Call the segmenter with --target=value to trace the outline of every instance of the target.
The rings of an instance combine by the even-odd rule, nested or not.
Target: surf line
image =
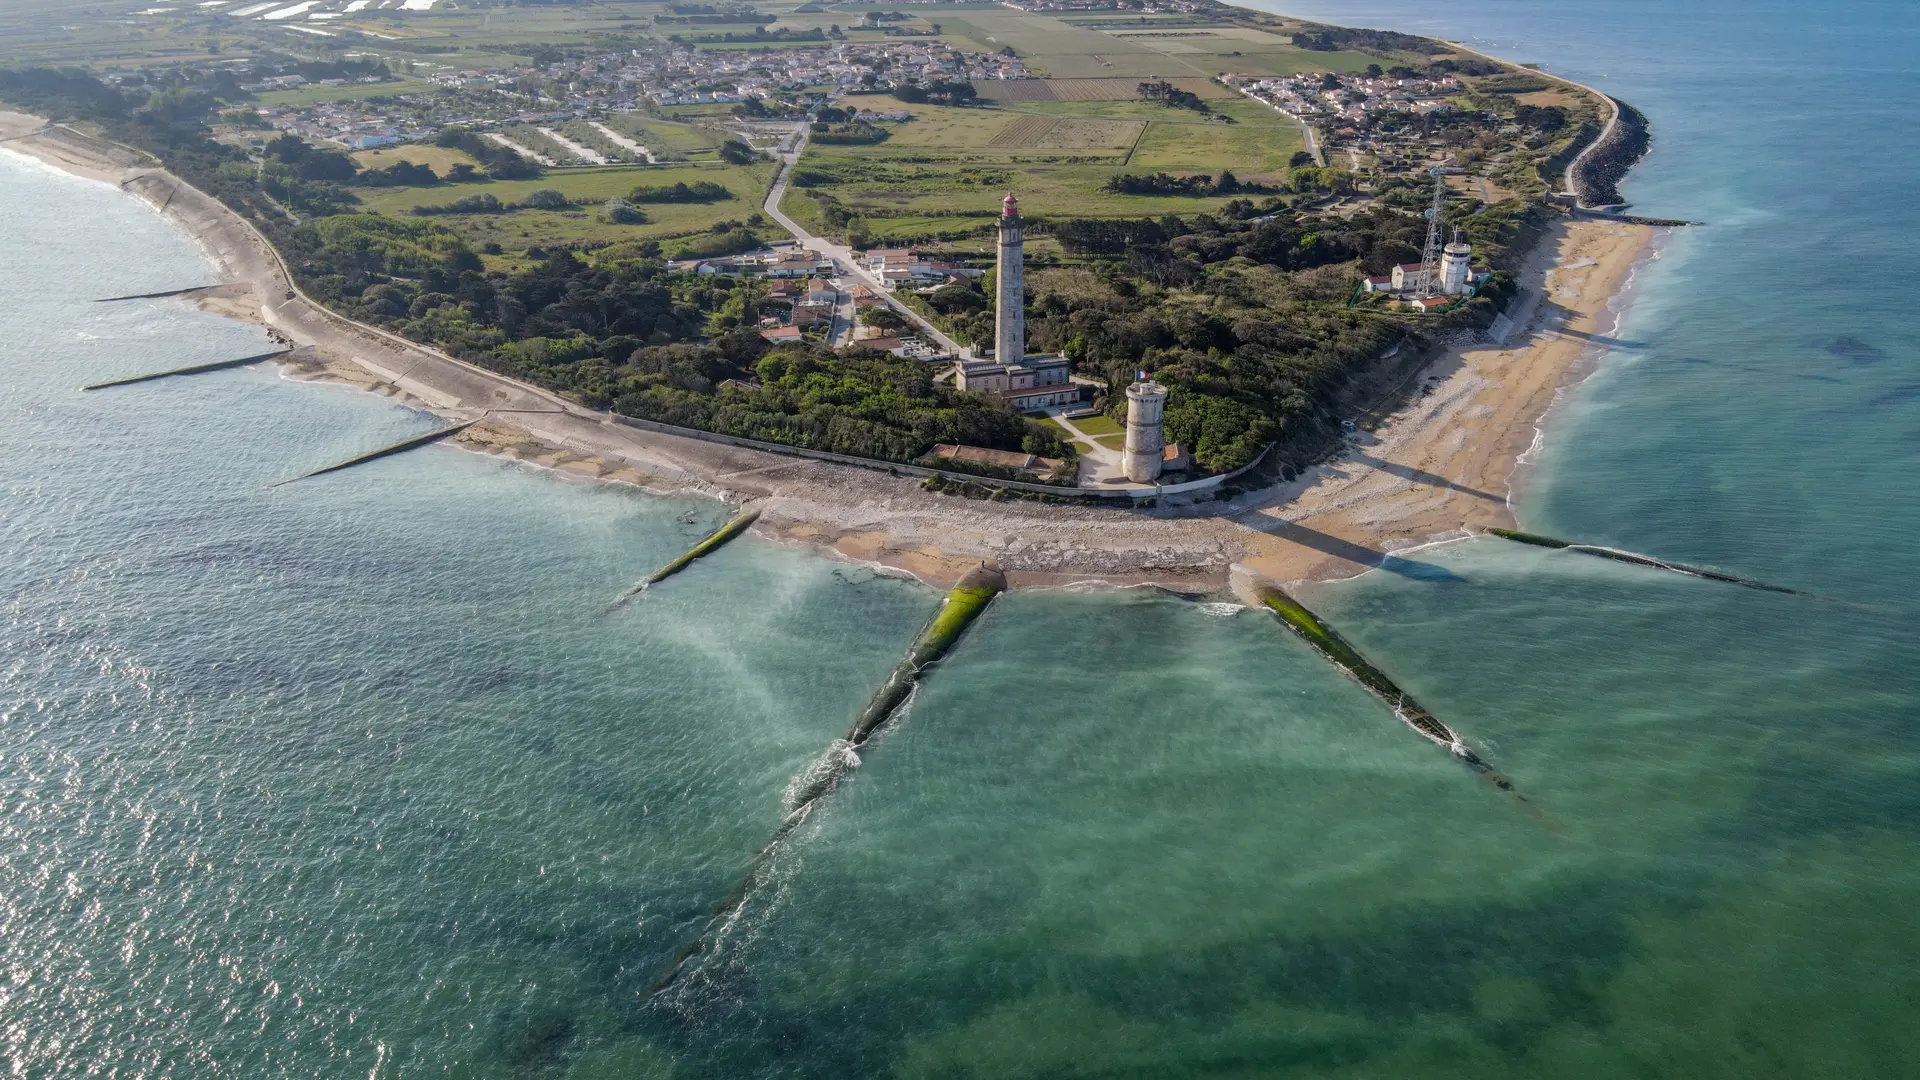
[[[825,755],[790,787],[786,800],[787,812],[769,841],[757,852],[729,894],[718,904],[693,940],[682,950],[655,985],[650,996],[657,996],[670,988],[695,956],[714,927],[738,915],[762,870],[784,840],[794,832],[825,796],[832,792],[847,769],[859,765],[857,751],[911,699],[924,672],[944,658],[965,631],[1007,587],[1005,575],[989,560],[961,577],[900,662],[857,717],[844,737],[834,742]]]
[[[1566,550],[1626,563],[1678,573],[1770,592],[1803,596],[1812,595],[1801,590],[1770,584],[1747,578],[1603,546],[1577,543],[1543,535],[1499,528],[1487,528],[1489,533],[1514,542],[1559,550]]]
[[[459,433],[479,422],[476,418],[404,440],[341,462],[268,485],[274,488],[305,479],[343,470],[437,442]]]
[[[1415,700],[1322,620],[1275,584],[1261,580],[1253,586],[1254,595],[1302,639],[1393,709],[1397,717],[1421,736],[1442,747],[1501,790],[1530,805],[1530,800],[1515,790],[1511,782],[1476,753],[1455,732]]]
[[[283,349],[240,358],[178,368],[112,380],[80,387],[84,392],[129,385],[171,377],[192,375],[245,366],[284,356],[296,350]]]
[[[621,594],[610,604],[603,614],[609,614],[655,584],[680,572],[697,560],[717,550],[746,530],[760,516],[761,510],[758,506],[742,510],[713,533],[687,552],[646,578],[641,580]]]

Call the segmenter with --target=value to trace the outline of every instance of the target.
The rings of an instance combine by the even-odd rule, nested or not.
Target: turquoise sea
[[[748,538],[604,618],[608,600],[721,520],[720,506],[586,484],[441,446],[271,491],[267,484],[434,424],[383,399],[245,369],[82,395],[82,382],[263,350],[261,333],[163,301],[95,306],[91,298],[204,282],[204,257],[145,205],[0,153],[0,980],[0,1065],[26,1078],[1888,1077],[1920,1074],[1920,646],[1920,311],[1902,293],[1920,206],[1909,112],[1920,95],[1920,9],[1904,3],[1284,3],[1294,13],[1455,37],[1607,88],[1650,115],[1656,150],[1624,189],[1642,211],[1706,220],[1640,270],[1600,370],[1555,415],[1518,511],[1525,527],[1727,569],[1820,594],[1775,595],[1491,540],[1426,550],[1398,570],[1310,590],[1307,599],[1514,780],[1534,812],[1436,750],[1263,614],[1130,593],[1019,593],[1000,600],[787,848],[668,994],[647,993],[781,818],[783,792],[838,736],[939,601],[934,590]]]

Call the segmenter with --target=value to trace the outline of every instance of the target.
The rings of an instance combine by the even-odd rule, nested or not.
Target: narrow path
[[[1048,413],[1051,418],[1065,429],[1079,442],[1090,449],[1081,451],[1082,464],[1081,475],[1077,481],[1083,486],[1094,486],[1112,478],[1125,478],[1124,454],[1105,447],[1093,436],[1085,432],[1063,415],[1063,410],[1049,408]]]
[[[1593,142],[1583,149],[1568,165],[1565,174],[1566,193],[1574,195],[1578,206],[1583,209],[1590,208],[1585,204],[1583,194],[1579,192],[1575,181],[1580,165],[1592,151],[1606,142],[1620,120],[1620,108],[1611,96],[1592,87],[1540,69],[1523,69],[1511,62],[1451,41],[1441,40],[1450,48],[1489,60],[1511,71],[1540,76],[1586,93],[1594,97],[1607,113],[1607,120]]]

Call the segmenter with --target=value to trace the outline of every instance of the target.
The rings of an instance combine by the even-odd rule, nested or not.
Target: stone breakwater
[[[1649,150],[1651,142],[1650,128],[1644,115],[1635,108],[1609,96],[1618,113],[1617,118],[1599,137],[1598,141],[1575,161],[1569,172],[1569,182],[1582,208],[1620,205],[1623,201],[1617,185]]]

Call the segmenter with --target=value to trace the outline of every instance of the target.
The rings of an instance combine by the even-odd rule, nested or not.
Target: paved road
[[[922,315],[894,299],[884,285],[861,266],[850,248],[812,234],[780,210],[780,205],[786,194],[794,164],[804,150],[810,134],[808,128],[791,150],[777,153],[775,157],[780,163],[780,170],[763,207],[767,216],[787,230],[807,248],[833,259],[843,278],[866,285],[943,350],[957,356],[970,355],[959,344],[935,327]]]

